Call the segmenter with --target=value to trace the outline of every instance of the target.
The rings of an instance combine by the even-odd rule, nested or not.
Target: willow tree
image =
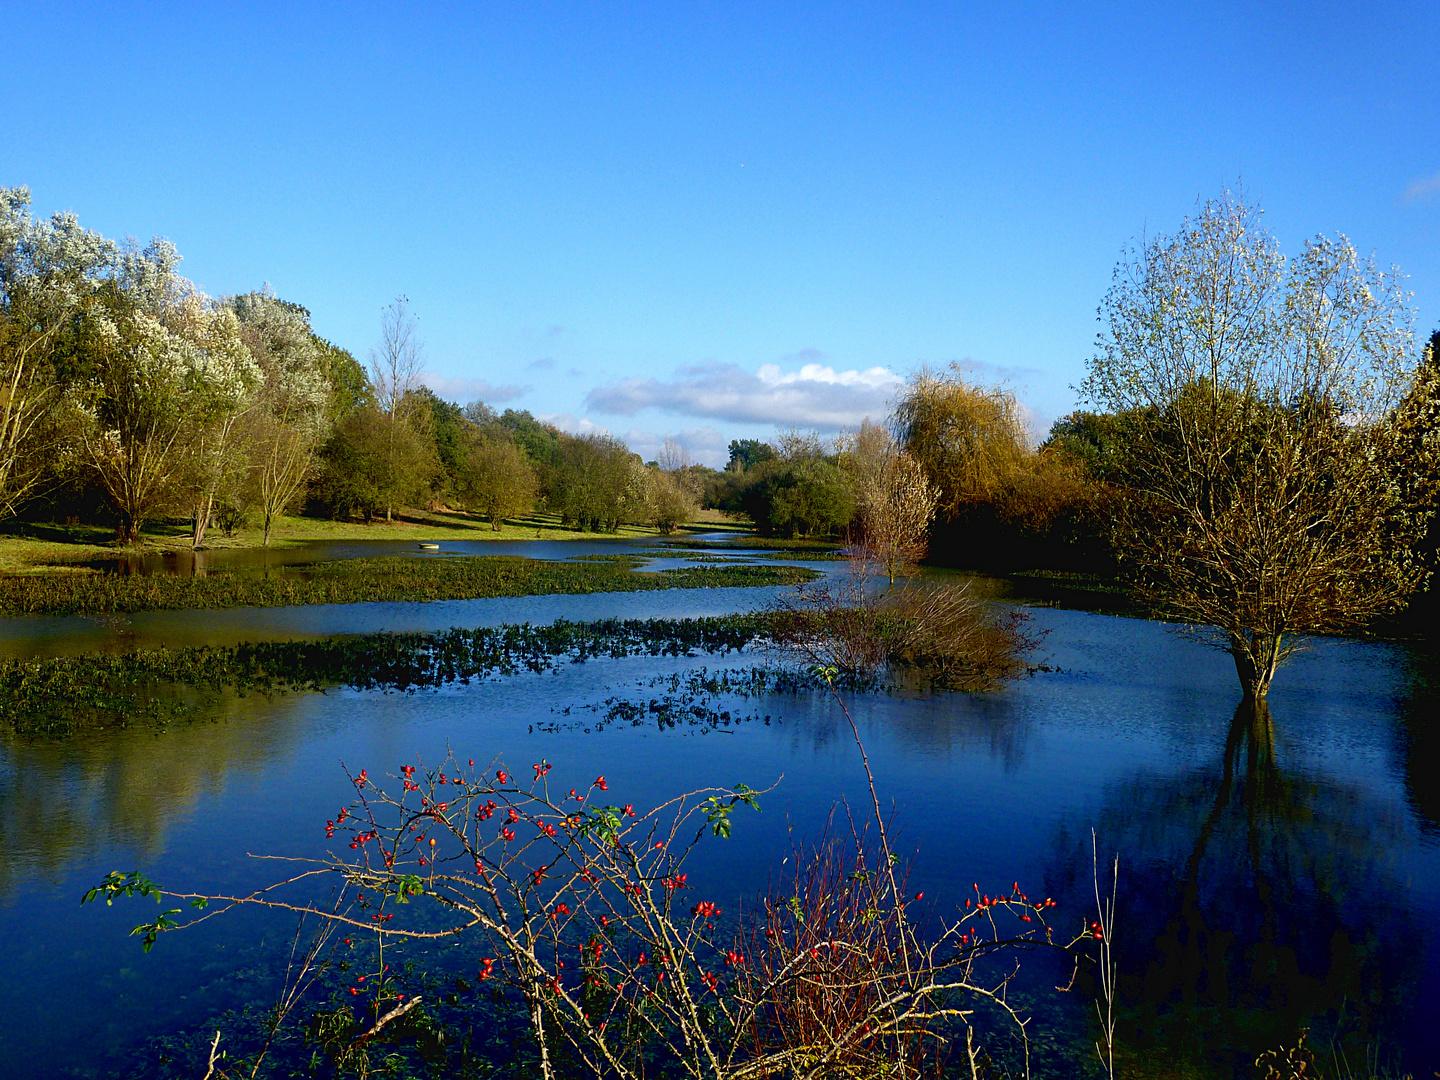
[[[236,296],[225,302],[239,320],[242,338],[263,372],[263,385],[248,416],[246,439],[248,444],[253,490],[262,515],[263,543],[267,547],[275,521],[295,500],[315,471],[318,448],[330,431],[328,416],[333,391],[324,370],[325,346],[311,331],[308,312],[301,306],[279,300],[266,291]]]
[[[239,325],[231,312],[215,307],[175,270],[180,259],[173,246],[159,238],[143,250],[123,250],[114,272],[87,313],[81,377],[71,387],[79,455],[106,492],[119,518],[118,533],[123,540],[138,541],[142,524],[157,513],[181,504],[192,510],[209,482],[207,461],[223,459],[235,418],[244,412],[259,381],[259,370],[239,337]]]
[[[0,516],[10,516],[33,494],[54,462],[61,426],[53,420],[61,400],[61,381],[57,372],[57,358],[76,331],[114,262],[116,246],[96,233],[82,229],[73,214],[58,213],[47,221],[36,221],[29,216],[30,194],[28,188],[0,188]]]
[[[1127,569],[1159,609],[1191,626],[1219,629],[1218,644],[1232,655],[1246,699],[1264,699],[1277,667],[1295,647],[1295,634],[1346,631],[1399,609],[1424,578],[1412,550],[1429,516],[1398,484],[1392,456],[1397,436],[1394,413],[1415,378],[1411,316],[1396,276],[1359,257],[1346,238],[1316,237],[1288,262],[1251,205],[1228,193],[1207,203],[1175,233],[1126,251],[1101,308],[1103,330],[1081,391],[1093,404],[1137,418],[1122,454],[1122,477],[1130,492],[1120,516],[1119,540]]]
[[[892,421],[903,449],[922,466],[938,491],[938,512],[954,519],[970,504],[992,501],[1026,465],[1032,452],[1015,396],[1006,389],[967,384],[958,366],[953,364],[942,374],[924,368],[912,376],[896,404]]]

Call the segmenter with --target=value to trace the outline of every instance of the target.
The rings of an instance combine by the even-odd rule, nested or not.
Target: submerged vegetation
[[[442,633],[378,634],[307,641],[261,643],[0,662],[0,722],[21,733],[63,734],[82,729],[198,713],[205,703],[192,701],[193,692],[319,690],[337,686],[408,691],[525,672],[543,672],[563,663],[606,657],[720,654],[761,647],[781,661],[779,669],[698,675],[636,705],[612,696],[603,706],[607,721],[649,716],[665,727],[681,714],[729,722],[705,702],[721,694],[744,696],[798,690],[805,681],[793,673],[813,660],[798,644],[795,609],[780,611],[690,619],[611,620],[448,630]],[[887,670],[897,681],[981,687],[1026,670],[1018,652],[1030,642],[1012,624],[991,622],[978,604],[950,599],[942,620],[921,606],[888,608],[849,622],[837,617],[810,627],[811,634],[853,634],[857,625],[869,626],[877,650],[865,664],[829,664],[845,684],[857,689],[882,686]]]
[[[333,561],[257,576],[216,572],[204,576],[81,574],[0,578],[0,615],[111,614],[143,611],[334,604],[386,601],[428,601],[683,588],[751,587],[794,585],[816,576],[805,568],[761,566],[694,566],[649,573],[639,571],[640,558],[620,556],[582,561],[554,562],[507,556],[420,559],[400,556]]]
[[[436,634],[374,634],[344,638],[103,654],[0,663],[0,720],[18,731],[62,733],[80,728],[163,716],[171,702],[164,689],[179,687],[247,691],[317,690],[339,686],[366,689],[414,690],[526,671],[540,673],[562,662],[583,662],[590,658],[728,652],[743,649],[764,631],[766,617],[761,614],[698,619],[607,620],[589,623],[558,621],[547,626],[515,625],[475,629],[454,629]]]

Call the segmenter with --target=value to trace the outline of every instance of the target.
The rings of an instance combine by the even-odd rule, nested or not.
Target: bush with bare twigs
[[[974,596],[965,582],[913,581],[898,588],[882,589],[883,577],[862,550],[853,552],[847,570],[797,587],[779,600],[771,621],[771,641],[781,656],[807,666],[835,667],[852,685],[869,685],[887,673],[898,681],[961,689],[989,689],[1028,670],[1023,657],[1041,641],[1022,612],[997,613]]]
[[[728,837],[733,812],[764,794],[745,787],[694,790],[644,812],[610,802],[603,775],[581,789],[558,790],[544,761],[522,782],[497,761],[481,767],[449,757],[439,768],[401,767],[387,786],[363,770],[352,777],[356,798],[325,824],[338,849],[301,863],[292,877],[244,895],[168,894],[187,904],[135,929],[147,949],[164,933],[193,926],[232,910],[256,906],[319,920],[322,929],[285,1001],[289,1012],[312,981],[321,952],[338,930],[373,942],[374,964],[348,971],[353,1009],[331,1010],[319,1034],[334,1065],[366,1075],[372,1047],[389,1024],[418,1015],[424,1004],[394,962],[405,943],[443,942],[474,933],[493,951],[478,976],[525,1012],[542,1076],[580,1075],[624,1078],[667,1075],[743,1080],[773,1076],[920,1076],[956,1041],[974,1066],[980,1053],[972,1017],[987,1002],[1016,1024],[1023,1043],[1025,1021],[1005,1000],[1011,973],[995,975],[979,962],[994,953],[1024,947],[1058,947],[1045,917],[1051,901],[1029,899],[1017,886],[1005,896],[975,896],[927,937],[911,914],[904,871],[893,852],[865,752],[851,719],[870,789],[875,841],[856,831],[853,845],[827,841],[802,853],[792,877],[767,895],[755,914],[728,919],[689,876],[684,863],[704,837]],[[89,891],[86,900],[161,894],[143,875],[116,872]],[[217,1064],[216,1037],[208,1077],[255,1075],[265,1052],[238,1065]],[[818,672],[834,693],[836,671]]]

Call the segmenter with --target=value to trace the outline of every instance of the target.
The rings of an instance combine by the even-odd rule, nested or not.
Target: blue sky
[[[899,380],[920,364],[962,363],[977,381],[1007,380],[1042,426],[1071,408],[1096,329],[1095,313],[1123,244],[1143,231],[1172,231],[1197,200],[1241,179],[1288,251],[1316,232],[1346,232],[1361,250],[1406,271],[1424,333],[1440,323],[1440,4],[1026,5],[384,5],[37,5],[6,20],[24,39],[6,55],[11,105],[0,119],[0,185],[30,185],[39,214],[67,208],[105,235],[168,236],[186,257],[181,269],[213,296],[260,286],[310,307],[316,330],[365,359],[387,301],[407,294],[425,337],[431,384],[449,397],[528,409],[576,430],[604,426],[649,457],[662,437],[679,435],[698,460],[721,461],[727,439],[880,417]]]

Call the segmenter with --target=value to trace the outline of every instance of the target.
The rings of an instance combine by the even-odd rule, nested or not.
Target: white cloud
[[[588,418],[567,414],[541,414],[536,416],[537,420],[551,425],[566,433],[579,436],[594,434],[603,435],[611,435],[611,430],[607,427],[596,424]]]
[[[842,370],[817,362],[804,363],[797,371],[785,371],[777,364],[765,364],[753,373],[735,364],[711,362],[678,370],[670,382],[654,378],[634,378],[590,391],[585,405],[599,412],[631,416],[648,407],[676,414],[711,418],[742,423],[772,423],[781,427],[797,426],[832,431],[859,425],[867,416],[876,419],[887,414],[890,401],[904,380],[887,367]],[[808,349],[805,356],[819,356]]]
[[[1403,202],[1413,202],[1427,199],[1440,192],[1440,172],[1430,177],[1412,182],[1406,189],[1402,197]]]
[[[631,450],[647,461],[657,460],[666,440],[673,440],[687,451],[692,462],[718,468],[723,467],[728,461],[728,440],[719,430],[707,426],[662,434],[638,429],[631,429],[624,434],[623,439]]]
[[[444,376],[426,372],[421,379],[438,397],[462,404],[477,400],[490,404],[515,400],[530,392],[531,386],[510,384],[494,385],[483,379]]]
[[[656,460],[667,439],[673,439],[690,452],[691,461],[719,468],[728,462],[728,439],[714,427],[698,427],[675,432],[658,433],[640,429],[631,429],[618,437],[635,453],[645,461]],[[573,414],[538,414],[537,419],[575,436],[598,435],[608,436],[614,434],[609,427],[599,424],[586,417],[578,417]]]
[[[1002,365],[983,361],[977,361],[967,357],[958,362],[958,366],[968,374],[1002,383],[1022,381],[1026,378],[1046,375],[1041,369],[1031,367]]]
[[[527,370],[547,371],[552,370],[555,366],[555,360],[551,357],[544,357],[531,362],[525,366]]]

